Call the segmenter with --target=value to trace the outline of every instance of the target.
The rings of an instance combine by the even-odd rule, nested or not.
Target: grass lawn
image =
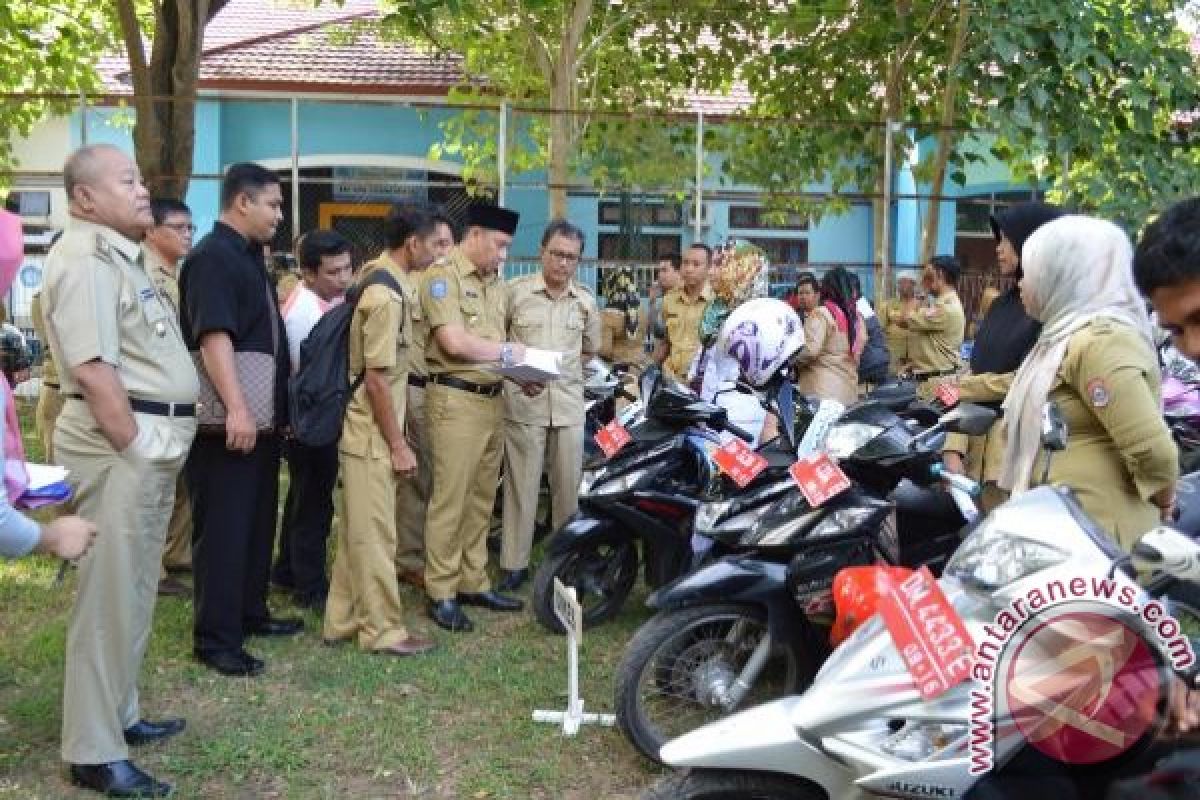
[[[472,609],[476,633],[452,635],[436,628],[424,617],[421,597],[407,586],[401,589],[414,629],[432,634],[440,644],[436,653],[411,660],[363,654],[351,646],[324,648],[319,639],[320,617],[306,614],[307,632],[285,640],[252,640],[248,649],[268,661],[267,673],[257,678],[224,678],[191,661],[191,601],[161,598],[140,685],[143,713],[148,717],[185,716],[188,730],[170,741],[134,751],[137,762],[156,776],[174,782],[181,798],[633,798],[659,775],[612,729],[586,727],[574,738],[563,738],[556,727],[531,722],[532,709],[565,707],[565,640],[542,631],[530,614],[500,615]],[[0,798],[88,798],[96,795],[71,788],[58,755],[65,628],[75,585],[73,574],[62,586],[54,586],[57,564],[45,558],[0,563]],[[625,642],[645,616],[640,595],[618,622],[589,633],[584,642],[581,690],[590,710],[611,711],[613,674]],[[273,608],[284,614],[297,613],[278,595]],[[41,448],[27,435],[30,459],[36,459]],[[28,408],[21,415],[33,431]]]

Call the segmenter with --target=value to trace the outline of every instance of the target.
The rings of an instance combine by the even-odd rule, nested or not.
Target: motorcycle
[[[617,725],[640,753],[656,761],[660,746],[672,736],[750,705],[797,691],[807,684],[829,650],[829,629],[833,622],[833,579],[842,568],[877,563],[908,566],[927,565],[937,571],[961,540],[960,531],[967,520],[955,502],[931,487],[948,478],[970,516],[975,483],[960,476],[943,476],[939,465],[944,432],[983,433],[996,418],[992,410],[963,404],[923,431],[877,403],[868,402],[848,409],[826,435],[823,448],[837,456],[853,487],[814,509],[788,475],[758,490],[702,505],[696,515],[695,532],[716,542],[728,553],[653,593],[646,603],[657,612],[630,640],[616,675]]]
[[[806,693],[774,701],[699,728],[662,746],[661,761],[684,771],[666,778],[642,796],[646,800],[804,800],[882,797],[923,798],[962,798],[978,782],[971,761],[979,756],[973,712],[978,708],[971,681],[961,682],[925,701],[882,618],[878,614],[853,633],[827,660]],[[977,525],[948,563],[938,583],[974,642],[985,642],[998,613],[1057,582],[1108,580],[1115,596],[1144,597],[1125,555],[1083,511],[1069,489],[1041,485],[1008,501]],[[1161,527],[1146,533],[1132,551],[1138,566],[1186,582],[1200,581],[1200,544],[1172,529]],[[989,718],[994,764],[1003,765],[1027,744],[1018,724]],[[1160,646],[1152,644],[1160,669],[1187,639],[1179,636]],[[1044,444],[1049,452],[1066,446],[1062,426],[1046,425]],[[1183,677],[1189,687],[1196,684],[1195,656]],[[1148,740],[1158,733],[1150,729],[1142,738]]]

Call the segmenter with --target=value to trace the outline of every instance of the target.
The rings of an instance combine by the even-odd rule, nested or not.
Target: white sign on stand
[[[578,679],[579,666],[578,653],[582,637],[582,609],[576,597],[575,588],[566,587],[556,576],[554,580],[554,610],[566,633],[568,644],[568,708],[564,711],[534,710],[532,716],[534,721],[561,724],[564,735],[575,735],[582,724],[596,724],[611,726],[615,724],[615,716],[611,714],[585,713],[583,701],[579,694]]]

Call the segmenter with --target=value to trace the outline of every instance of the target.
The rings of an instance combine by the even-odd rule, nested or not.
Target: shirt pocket
[[[476,297],[469,297],[464,294],[460,300],[460,309],[465,327],[470,330],[476,330],[485,324],[485,311],[482,298]]]

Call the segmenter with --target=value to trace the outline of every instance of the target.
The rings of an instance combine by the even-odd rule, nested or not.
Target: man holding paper
[[[506,574],[499,588],[508,591],[517,590],[527,579],[540,481],[544,468],[550,477],[552,525],[556,529],[575,511],[582,466],[584,414],[582,362],[597,352],[602,332],[600,316],[593,294],[574,280],[584,244],[583,231],[565,220],[553,220],[546,229],[541,244],[542,272],[511,281],[507,324],[510,338],[527,345],[527,353],[536,353],[535,348],[559,353],[559,379],[548,382],[546,390],[532,397],[511,384],[505,388],[505,471],[501,565]]]

